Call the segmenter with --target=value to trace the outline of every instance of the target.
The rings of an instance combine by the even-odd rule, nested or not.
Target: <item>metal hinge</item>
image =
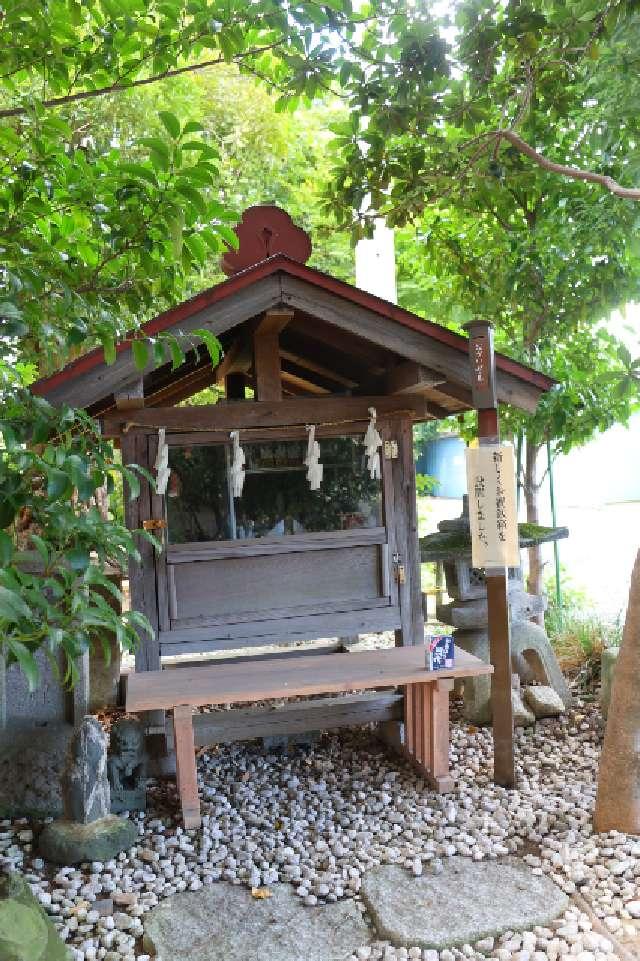
[[[384,455],[385,459],[397,459],[398,455],[398,443],[394,440],[389,440],[384,442]]]
[[[149,520],[144,520],[142,526],[145,531],[164,530],[167,526],[166,520],[162,519],[147,519]]]
[[[402,559],[398,552],[394,552],[393,558],[395,579],[399,585],[403,585],[406,581],[406,573],[405,566],[402,562]]]

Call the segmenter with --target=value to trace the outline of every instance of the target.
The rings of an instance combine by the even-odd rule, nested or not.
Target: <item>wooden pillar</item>
[[[173,712],[177,786],[183,818],[183,822],[186,829],[200,828],[201,824],[200,807],[198,792],[194,736],[192,718],[194,709],[188,705],[176,705]]]
[[[225,379],[225,395],[227,400],[245,400],[246,376],[243,372],[232,372],[227,375]]]
[[[396,539],[396,557],[394,564],[395,575],[398,582],[398,593],[402,628],[396,634],[396,646],[424,644],[424,619],[422,607],[420,555],[418,537],[417,499],[413,445],[412,421],[408,416],[393,421],[390,433],[398,444],[398,456],[392,461],[395,529]]]
[[[135,654],[135,672],[161,670],[160,648],[158,638],[159,623],[155,557],[154,547],[144,538],[138,536],[135,540],[140,557],[140,561],[129,558],[129,587],[131,608],[146,615],[153,631],[153,638],[143,631],[139,631],[140,639]],[[133,497],[125,479],[124,488],[124,509],[126,526],[133,531],[142,528],[144,521],[153,518],[153,494],[150,483],[140,474],[138,497]],[[136,464],[150,471],[152,467],[149,451],[150,441],[147,435],[131,433],[122,435],[121,450],[123,465]],[[164,723],[164,711],[154,711],[145,713],[146,732],[151,736],[149,747],[151,755],[163,754],[165,750]]]
[[[511,677],[511,656],[507,569],[502,567],[485,569],[487,594],[490,659],[494,669],[491,681],[491,704],[493,723],[494,753],[494,782],[505,787],[515,787],[515,769],[513,740],[514,732]],[[478,412],[478,436],[480,445],[492,445],[500,442],[499,423],[495,382],[495,363],[492,326],[486,321],[476,320],[469,324],[469,349],[473,403]]]
[[[293,312],[285,309],[267,311],[256,327],[253,337],[253,350],[256,397],[257,401],[278,401],[282,400],[281,366],[279,344],[279,332],[293,319]]]

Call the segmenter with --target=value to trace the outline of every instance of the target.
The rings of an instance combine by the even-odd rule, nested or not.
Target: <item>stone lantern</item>
[[[420,539],[422,561],[443,563],[447,593],[452,600],[448,603],[438,603],[436,612],[438,620],[454,628],[454,642],[456,646],[489,662],[489,651],[487,595],[484,570],[472,567],[468,500],[465,496],[461,517],[440,522],[436,533]],[[521,567],[508,569],[508,592],[511,638],[511,656],[516,691],[519,686],[517,678],[524,685],[536,682],[551,688],[556,692],[566,709],[570,703],[570,694],[545,630],[530,619],[546,610],[546,598],[525,592]],[[464,681],[464,717],[474,724],[486,724],[491,722],[490,694],[491,677],[480,677]],[[568,537],[568,528],[550,528],[521,524],[520,529],[520,548],[526,548],[541,543]]]

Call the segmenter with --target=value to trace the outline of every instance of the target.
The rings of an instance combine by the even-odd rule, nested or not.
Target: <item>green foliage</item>
[[[545,628],[563,668],[572,673],[578,672],[578,684],[591,689],[599,677],[601,656],[604,648],[621,644],[622,628],[619,618],[614,621],[605,619],[598,615],[585,592],[573,584],[564,567],[561,567],[561,605],[558,606],[555,591],[555,577],[551,574],[545,581],[545,589],[548,599],[548,605],[545,615]]]
[[[107,565],[124,573],[129,556],[138,556],[133,535],[121,524],[103,518],[95,497],[103,486],[110,493],[118,475],[125,478],[133,494],[138,487],[138,468],[125,468],[114,459],[112,447],[100,435],[94,422],[84,413],[65,408],[57,411],[18,385],[4,410],[0,428],[5,448],[0,451],[0,517],[4,528],[16,519],[29,530],[28,547],[36,557],[15,552],[15,536],[0,532],[0,635],[3,654],[20,665],[32,688],[38,683],[38,672],[34,655],[41,647],[55,664],[58,650],[65,654],[66,671],[63,679],[67,684],[75,681],[75,661],[98,637],[109,651],[107,637],[112,633],[124,649],[132,650],[138,638],[137,630],[152,631],[146,619],[135,612],[118,615],[103,596],[109,592],[120,602],[120,592],[102,572]]]
[[[505,411],[503,423],[510,434],[524,427],[529,442],[538,446],[550,437],[561,451],[586,440],[597,430],[626,419],[640,402],[639,363],[605,327],[612,310],[640,297],[639,206],[604,193],[601,187],[565,179],[537,167],[511,144],[497,140],[494,132],[513,127],[543,155],[632,184],[640,168],[637,56],[640,20],[629,3],[607,5],[506,3],[498,9],[484,0],[461,0],[440,20],[413,4],[377,4],[376,9],[391,16],[369,23],[357,54],[364,71],[343,83],[350,119],[334,126],[335,176],[329,187],[330,203],[340,222],[348,226],[369,197],[369,215],[382,213],[399,231],[399,285],[405,305],[457,329],[473,316],[487,316],[497,325],[497,348],[556,377],[561,385],[544,398],[533,418]],[[371,226],[366,214],[353,224],[356,237]]]
[[[135,489],[135,475],[127,474],[90,419],[80,412],[53,409],[30,397],[24,386],[94,346],[102,345],[108,364],[116,360],[118,344],[132,333],[134,362],[141,372],[170,361],[175,370],[195,344],[204,343],[214,363],[219,359],[219,342],[205,329],[188,334],[143,336],[139,329],[146,319],[219,278],[219,253],[237,241],[231,227],[247,202],[285,199],[300,184],[299,213],[311,208],[318,170],[313,161],[317,119],[301,133],[287,113],[274,120],[274,96],[256,88],[255,75],[279,88],[282,108],[316,95],[330,77],[329,38],[353,33],[349,0],[326,3],[303,2],[288,10],[275,0],[258,0],[250,5],[206,0],[172,3],[144,0],[56,0],[43,6],[19,0],[4,9],[0,22],[0,226],[0,395],[2,402],[2,452],[0,644],[35,684],[33,655],[40,647],[51,654],[62,647],[67,657],[66,681],[73,681],[74,659],[93,639],[112,631],[126,648],[147,625],[133,613],[118,619],[98,593],[100,564],[111,563],[123,569],[136,544],[122,523],[119,497],[124,473],[129,489]],[[18,538],[38,550],[42,572],[28,573],[13,554]],[[98,483],[106,482],[113,509],[109,519],[93,503]],[[214,65],[219,76],[192,71],[203,63]]]

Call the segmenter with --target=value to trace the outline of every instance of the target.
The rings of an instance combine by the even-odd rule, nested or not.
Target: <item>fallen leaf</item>
[[[251,894],[253,898],[260,899],[266,899],[272,897],[272,892],[268,888],[264,887],[251,887]]]

